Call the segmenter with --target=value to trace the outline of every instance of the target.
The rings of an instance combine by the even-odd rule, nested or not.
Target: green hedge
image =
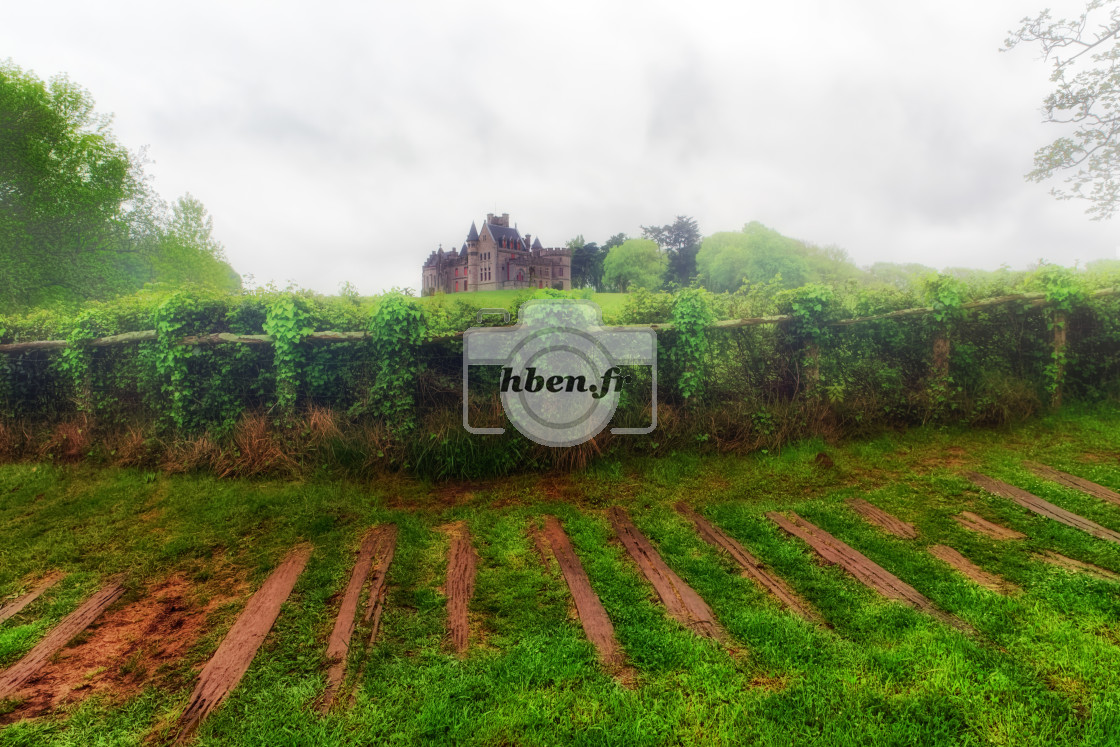
[[[676,329],[659,332],[659,402],[675,414],[674,427],[701,440],[714,423],[764,432],[779,414],[800,403],[824,411],[841,427],[928,422],[1000,422],[1047,404],[1060,369],[1066,399],[1090,400],[1120,395],[1120,297],[1091,295],[1112,280],[1049,267],[976,288],[944,275],[930,278],[921,289],[806,287],[789,291],[770,283],[720,295],[693,287],[674,294],[639,291],[605,321],[610,324],[676,323]],[[453,458],[430,447],[433,434],[452,444],[461,406],[462,341],[453,336],[474,324],[477,310],[468,296],[418,300],[398,291],[370,299],[272,291],[225,295],[190,289],[171,293],[144,293],[87,307],[75,315],[38,311],[24,316],[0,318],[0,343],[63,338],[70,348],[0,354],[0,417],[47,424],[81,414],[103,428],[143,421],[171,434],[229,433],[246,411],[270,413],[277,422],[289,424],[310,405],[327,406],[353,424],[374,423],[416,444],[414,460]],[[1025,291],[1046,293],[1047,307],[1019,301],[969,311],[963,307],[981,293],[998,294]],[[180,345],[183,336],[220,333],[274,336],[274,344]],[[649,374],[637,369],[621,420],[641,422]],[[831,321],[929,305],[934,313],[836,327]],[[710,327],[712,320],[776,314],[792,315],[787,323],[725,328]],[[155,329],[156,340],[101,348],[88,344],[101,336]],[[933,339],[947,335],[951,348],[947,378],[932,376]],[[370,332],[365,340],[330,344],[305,341],[311,331]],[[1067,314],[1068,346],[1059,360],[1052,349],[1054,310]],[[471,406],[486,411],[492,392],[480,391]],[[541,290],[537,297],[582,295]],[[513,316],[531,294],[513,299]],[[462,446],[466,463],[475,446]]]

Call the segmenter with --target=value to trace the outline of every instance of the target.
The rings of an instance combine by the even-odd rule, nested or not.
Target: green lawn
[[[530,744],[1120,745],[1120,584],[1065,572],[1033,559],[1030,552],[1046,548],[1120,573],[1120,549],[973,488],[958,472],[976,468],[1119,531],[1120,508],[1041,480],[1020,466],[1023,459],[1037,460],[1120,490],[1120,407],[1064,412],[1011,430],[919,430],[841,445],[813,442],[752,458],[685,455],[599,464],[580,476],[526,476],[477,485],[428,485],[392,475],[370,484],[231,480],[25,463],[0,467],[0,600],[21,591],[26,580],[58,567],[72,575],[0,628],[0,669],[13,663],[108,577],[121,573],[130,591],[117,608],[135,602],[144,586],[174,573],[186,575],[205,597],[242,578],[243,593],[210,611],[206,631],[181,659],[150,673],[142,692],[124,699],[100,692],[58,714],[0,727],[0,745],[162,744],[185,704],[197,668],[213,652],[247,597],[294,544],[309,541],[316,551],[240,687],[200,729],[198,743],[251,745],[427,743]],[[324,683],[323,658],[337,603],[364,528],[388,520],[401,527],[380,641],[371,651],[353,705],[322,718],[311,708]],[[576,620],[563,578],[545,572],[524,530],[545,512],[560,516],[638,677],[632,689],[618,684],[601,670]],[[761,515],[790,508],[859,550],[980,631],[974,639],[909,608],[885,601],[838,568],[822,565],[811,551]],[[736,652],[696,636],[669,618],[612,533],[604,509],[621,504],[674,570],[700,593],[732,636]],[[780,609],[672,509],[683,498],[789,581],[833,626],[822,630]],[[449,653],[444,637],[446,537],[438,527],[460,518],[469,525],[480,559],[472,616],[472,649],[463,660]],[[985,569],[1023,587],[1022,595],[1003,597],[976,586],[924,551],[933,543],[947,543]],[[899,540],[864,522],[842,500],[858,495],[920,528],[918,540]],[[1027,540],[1000,543],[966,531],[950,518],[966,508],[1029,535]],[[823,450],[836,464],[825,468],[814,459]]]
[[[518,297],[532,291],[523,290],[499,290],[444,294],[425,297],[420,300],[428,304],[461,300],[471,303],[483,308],[503,308],[511,311]],[[593,293],[591,299],[601,307],[605,319],[609,320],[621,311],[624,307],[629,294],[625,293]]]

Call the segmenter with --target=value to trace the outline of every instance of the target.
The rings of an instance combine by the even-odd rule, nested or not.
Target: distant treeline
[[[132,292],[146,285],[175,287],[188,282],[226,290],[240,289],[240,279],[226,261],[222,245],[211,237],[212,223],[202,203],[187,194],[168,206],[154,191],[144,171],[145,153],[132,153],[115,140],[108,117],[96,114],[89,93],[62,75],[45,82],[9,62],[0,61],[0,313],[40,306],[75,305],[90,299],[105,299]]]

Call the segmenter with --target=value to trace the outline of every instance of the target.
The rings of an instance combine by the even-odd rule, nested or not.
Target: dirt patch
[[[740,543],[691,509],[687,504],[679,503],[676,510],[692,521],[701,537],[707,542],[728,552],[743,570],[744,575],[748,576],[773,597],[784,607],[815,624],[825,624],[819,615],[780,578],[776,576],[763,566],[761,562],[745,549]]]
[[[753,689],[760,689],[777,692],[785,690],[788,686],[789,682],[789,676],[784,676],[757,675],[751,678],[749,685]]]
[[[1096,627],[1092,631],[1095,635],[1114,646],[1120,647],[1120,632],[1115,625],[1106,624]]]
[[[176,575],[146,590],[138,601],[108,612],[86,629],[86,633],[54,656],[12,697],[23,702],[13,711],[0,718],[0,723],[41,715],[61,706],[76,702],[93,693],[108,692],[122,702],[140,692],[145,685],[168,674],[169,666],[181,660],[204,632],[207,610],[193,601],[190,584],[182,575]]]
[[[433,496],[438,504],[446,506],[457,506],[469,503],[475,498],[475,487],[470,485],[454,483],[439,485],[433,492]]]
[[[1083,721],[1089,717],[1092,694],[1091,688],[1082,680],[1064,673],[1046,673],[1044,677],[1049,689],[1065,696],[1078,719]]]
[[[983,587],[1004,595],[1016,593],[1020,591],[1018,587],[994,574],[985,571],[974,564],[954,549],[945,545],[933,545],[928,548],[929,552],[949,565],[979,585]]]
[[[614,531],[642,573],[653,586],[669,614],[681,623],[697,633],[726,643],[732,640],[719,624],[707,603],[685,582],[669,568],[646,537],[637,530],[624,510],[616,506],[609,509],[608,514]]]
[[[938,453],[923,457],[919,462],[919,465],[927,470],[939,468],[958,468],[962,466],[967,462],[968,456],[967,451],[959,446],[949,446],[940,450]]]
[[[581,496],[577,487],[568,475],[549,475],[542,477],[538,483],[538,490],[549,501],[572,503],[578,502]]]
[[[953,517],[963,527],[1000,541],[1024,539],[1026,535],[1017,531],[990,521],[972,511],[965,511]]]
[[[896,536],[905,539],[913,539],[917,537],[918,533],[914,525],[903,521],[885,511],[862,499],[854,498],[847,501],[847,505],[871,523]]]
[[[1104,455],[1097,453],[1091,453],[1087,452],[1082,454],[1078,457],[1078,461],[1087,464],[1098,464],[1105,463],[1120,462],[1120,454],[1110,455]]]

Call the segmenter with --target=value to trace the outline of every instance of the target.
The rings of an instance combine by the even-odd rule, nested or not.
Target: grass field
[[[810,442],[774,454],[729,458],[688,455],[600,464],[582,475],[525,476],[487,484],[425,484],[392,475],[372,483],[245,481],[34,464],[0,466],[0,603],[54,568],[71,575],[0,627],[0,669],[10,666],[109,577],[122,577],[129,591],[95,626],[72,642],[55,668],[66,672],[74,704],[0,727],[0,745],[160,744],[171,738],[196,676],[252,592],[293,545],[309,541],[315,552],[240,686],[198,731],[198,744],[285,745],[417,743],[530,744],[1120,745],[1120,583],[1063,571],[1033,558],[1032,551],[1049,550],[1120,573],[1120,547],[1031,513],[972,486],[959,472],[975,468],[1118,531],[1120,508],[1035,477],[1020,464],[1029,458],[1120,490],[1120,408],[1109,406],[1054,415],[1010,430],[967,431],[924,429],[841,445]],[[326,643],[361,533],[380,522],[396,522],[400,532],[380,638],[367,656],[352,650],[349,672],[365,667],[352,704],[320,717],[312,705],[323,688]],[[525,530],[546,512],[560,517],[637,677],[627,686],[603,672],[576,619],[563,578],[544,569]],[[835,566],[829,566],[762,515],[770,510],[792,510],[857,549],[978,630],[974,638],[898,603],[886,601]],[[729,646],[703,639],[671,620],[611,531],[605,508],[622,505],[669,565],[706,600],[733,640]],[[684,499],[753,552],[822,614],[831,627],[817,627],[781,609],[672,509]],[[463,659],[451,653],[446,639],[444,583],[448,538],[439,528],[459,519],[468,525],[480,558],[471,609],[471,649]],[[189,617],[174,659],[150,656],[159,636],[128,628],[129,612],[161,590],[179,589]],[[950,544],[978,565],[1024,589],[1005,597],[980,588],[925,551],[934,543]],[[917,526],[917,540],[897,539],[865,521],[842,502],[857,495]],[[963,529],[951,516],[967,509],[1027,535],[1026,540],[999,542]],[[105,645],[114,624],[136,645],[128,659],[98,659],[83,652]],[[0,725],[18,717],[21,701],[0,702]]]
[[[443,302],[452,302],[460,300],[485,308],[503,308],[511,311],[517,298],[533,291],[529,290],[498,290],[445,294],[423,297],[421,301],[427,304]],[[629,294],[625,293],[593,293],[591,299],[601,307],[605,319],[609,319],[621,311],[624,307]]]

